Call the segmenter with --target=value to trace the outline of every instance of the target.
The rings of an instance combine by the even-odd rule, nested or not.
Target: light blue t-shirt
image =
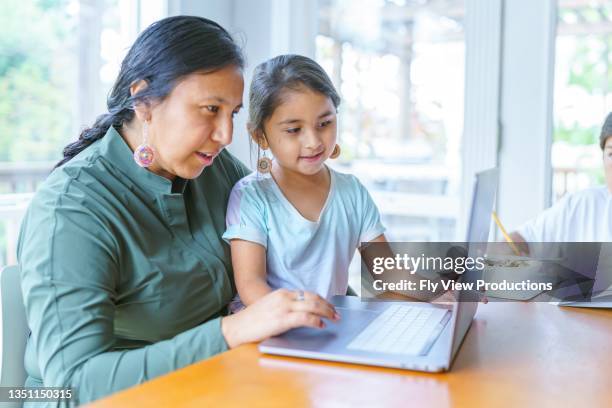
[[[330,170],[330,190],[318,221],[314,222],[303,217],[287,199],[271,176],[254,172],[240,180],[234,187],[231,193],[226,214],[226,231],[223,236],[224,240],[240,239],[260,244],[266,248],[267,282],[273,289],[282,288],[313,291],[328,299],[337,294],[345,295],[348,285],[348,270],[350,262],[361,242],[368,242],[383,234],[385,229],[381,224],[378,210],[366,189],[355,176]]]

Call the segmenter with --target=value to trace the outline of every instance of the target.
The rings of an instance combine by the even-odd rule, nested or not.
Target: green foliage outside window
[[[55,160],[61,157],[61,149],[71,138],[73,92],[76,73],[75,55],[76,39],[75,19],[68,14],[67,0],[2,0],[0,4],[0,161],[26,161]]]

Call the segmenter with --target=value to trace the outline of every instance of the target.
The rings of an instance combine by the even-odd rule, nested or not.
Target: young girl
[[[328,158],[336,158],[341,151],[337,143],[337,110],[340,99],[329,78],[321,67],[311,59],[296,55],[282,55],[260,64],[255,70],[251,85],[248,130],[253,139],[263,151],[264,156],[258,160],[258,171],[240,180],[233,189],[229,200],[226,218],[227,230],[222,237],[231,243],[232,262],[239,298],[231,306],[232,311],[247,306],[274,289],[284,288],[314,292],[327,299],[337,294],[346,294],[348,283],[348,268],[355,251],[363,242],[384,241],[384,232],[379,213],[369,194],[356,177],[335,171],[324,164]],[[267,159],[266,153],[269,148],[275,160]]]

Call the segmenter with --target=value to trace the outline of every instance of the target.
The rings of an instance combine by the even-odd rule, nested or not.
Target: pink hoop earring
[[[148,143],[148,122],[144,120],[143,127],[143,142],[136,148],[134,152],[133,157],[136,163],[141,167],[145,168],[150,166],[153,162],[155,154],[153,149]]]

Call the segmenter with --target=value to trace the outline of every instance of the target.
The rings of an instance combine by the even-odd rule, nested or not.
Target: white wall
[[[211,19],[227,28],[227,24],[231,22],[233,9],[233,0],[168,0],[168,13],[170,16],[177,15],[193,15],[200,16]]]
[[[505,0],[504,5],[503,57],[502,78],[501,111],[502,132],[499,161],[501,169],[498,208],[500,216],[508,229],[514,229],[523,222],[535,216],[543,209],[550,205],[551,189],[551,175],[550,158],[552,134],[552,116],[554,57],[556,25],[556,0]]]
[[[500,97],[501,55],[502,14],[503,0],[466,0],[465,38],[466,43],[465,94],[465,108],[464,131],[462,141],[462,178],[461,211],[462,217],[458,224],[457,240],[461,241],[465,239],[474,179],[476,172],[498,166],[498,152]]]

